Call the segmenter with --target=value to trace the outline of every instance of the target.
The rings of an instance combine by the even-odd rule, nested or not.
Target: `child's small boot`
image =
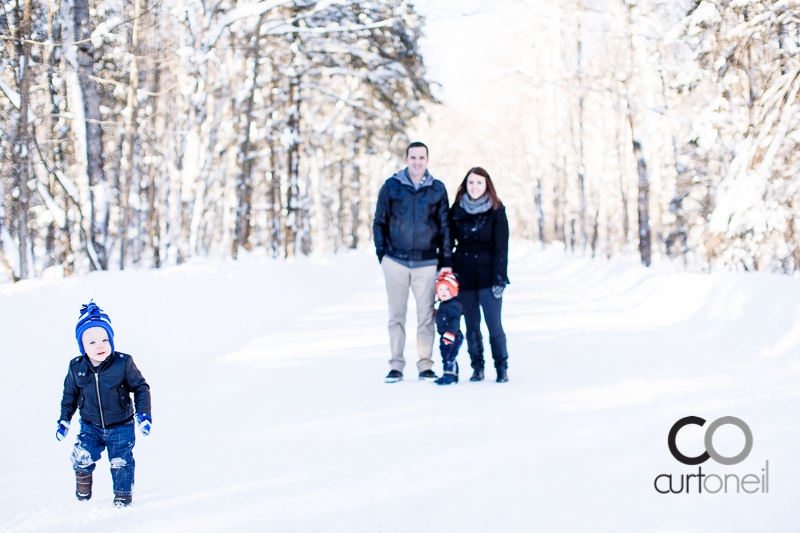
[[[454,358],[444,362],[443,366],[444,370],[442,377],[436,380],[436,383],[440,385],[449,385],[458,382],[458,365]]]
[[[129,506],[132,502],[132,495],[116,494],[115,492],[114,502],[113,502],[116,507],[125,507]]]
[[[76,495],[78,499],[82,501],[91,499],[92,494],[92,472],[86,474],[76,471]]]

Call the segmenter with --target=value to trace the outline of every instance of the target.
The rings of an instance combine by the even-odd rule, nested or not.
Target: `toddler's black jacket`
[[[61,406],[61,420],[70,421],[77,408],[83,420],[99,427],[108,427],[131,419],[134,414],[134,408],[129,393],[134,392],[136,412],[140,414],[151,414],[151,400],[149,386],[129,355],[115,351],[97,367],[93,367],[86,356],[75,357],[70,363],[69,370],[64,383],[64,391]]]
[[[457,297],[454,297],[449,300],[441,302],[435,316],[438,334],[443,335],[450,332],[454,337],[460,330],[460,318],[463,313],[463,307]]]

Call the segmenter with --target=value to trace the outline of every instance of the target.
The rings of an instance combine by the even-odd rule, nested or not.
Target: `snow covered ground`
[[[406,367],[406,382],[385,385],[388,351],[386,300],[381,272],[373,255],[366,252],[291,261],[249,258],[237,262],[199,261],[158,271],[102,272],[78,278],[0,286],[0,337],[2,341],[0,471],[0,532],[130,531],[465,532],[577,532],[798,531],[800,482],[798,403],[800,392],[800,280],[775,274],[678,274],[666,267],[646,269],[629,260],[606,261],[519,245],[513,248],[504,312],[510,352],[510,382],[470,382],[465,347],[459,357],[464,381],[448,388],[417,381],[414,364]],[[78,424],[61,444],[54,437],[63,380],[69,358],[77,354],[73,333],[80,305],[92,297],[112,316],[118,349],[132,354],[153,389],[153,434],[137,438],[134,506],[114,509],[106,454],[96,470],[93,500],[76,502],[69,456]],[[657,494],[652,483],[659,473],[692,474],[698,470],[678,463],[668,452],[667,435],[675,421],[690,414],[712,421],[727,414],[739,417],[751,427],[755,442],[750,456],[737,466],[704,463],[704,474],[758,474],[769,460],[769,494]],[[738,454],[745,438],[734,426],[718,430],[713,443],[722,455]],[[678,445],[686,455],[702,454],[702,429],[692,425],[679,432]],[[417,359],[412,345],[406,359]]]

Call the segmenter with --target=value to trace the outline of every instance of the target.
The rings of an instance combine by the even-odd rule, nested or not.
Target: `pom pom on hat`
[[[82,342],[82,336],[85,331],[94,327],[101,327],[107,331],[112,352],[115,352],[114,341],[114,334],[109,317],[92,301],[88,304],[86,304],[81,307],[80,315],[81,317],[76,327],[76,338],[81,354],[86,355]]]
[[[450,291],[451,296],[454,297],[458,294],[459,285],[456,277],[454,273],[448,272],[443,272],[438,275],[436,284],[436,288],[437,294],[440,285],[444,284]]]

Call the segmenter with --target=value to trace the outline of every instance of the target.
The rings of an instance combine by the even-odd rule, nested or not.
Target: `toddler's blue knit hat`
[[[85,331],[94,327],[101,327],[107,331],[112,352],[115,352],[114,341],[114,334],[109,317],[92,301],[88,304],[84,304],[81,308],[80,315],[81,317],[76,327],[76,338],[82,355],[86,355],[82,342],[82,336]]]

